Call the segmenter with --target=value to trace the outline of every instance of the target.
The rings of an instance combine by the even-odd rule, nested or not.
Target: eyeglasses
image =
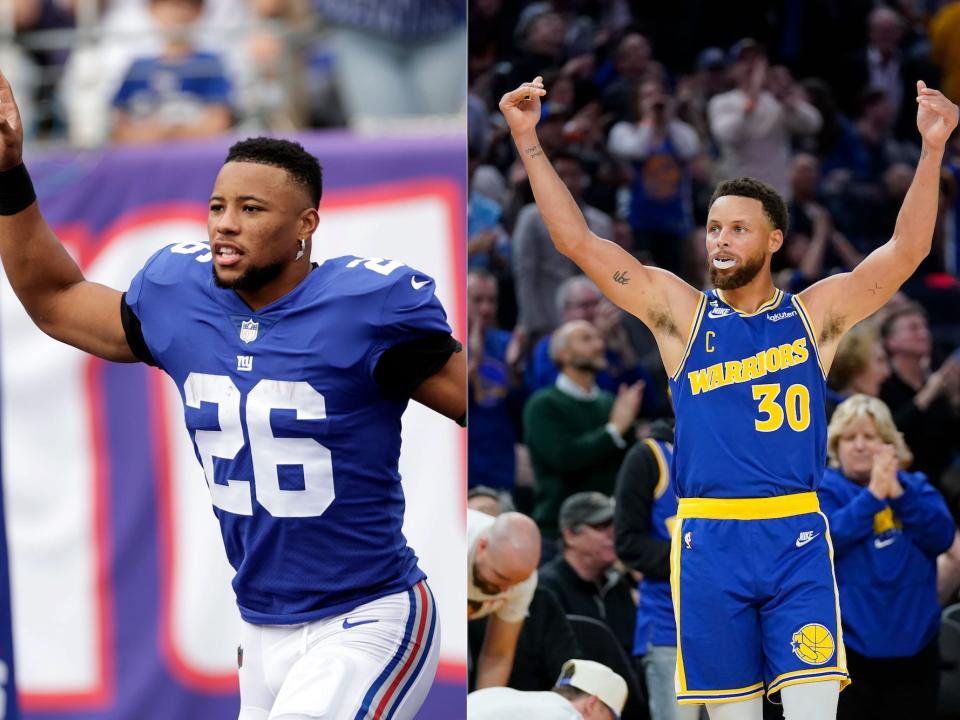
[[[586,524],[591,528],[598,531],[605,531],[612,528],[615,521],[612,518],[608,520],[600,523],[590,524]]]

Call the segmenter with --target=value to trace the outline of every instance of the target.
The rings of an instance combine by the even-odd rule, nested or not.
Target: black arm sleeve
[[[135,356],[143,362],[154,367],[158,365],[147,346],[143,335],[140,320],[126,302],[126,293],[123,293],[121,299],[121,319],[128,345]]]
[[[391,347],[382,354],[374,371],[374,379],[384,396],[390,399],[397,400],[408,399],[422,382],[440,370],[454,353],[461,351],[462,345],[448,333],[438,332]]]
[[[619,471],[616,485],[615,526],[615,542],[617,555],[621,561],[631,569],[639,571],[651,579],[665,580],[669,578],[670,542],[648,536],[655,491],[659,477],[659,469],[656,461],[646,444],[641,443],[634,446],[626,455]]]

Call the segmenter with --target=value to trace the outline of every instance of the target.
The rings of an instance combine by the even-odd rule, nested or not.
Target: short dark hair
[[[918,303],[911,301],[889,312],[883,320],[880,327],[880,335],[885,342],[893,332],[896,322],[903,317],[917,315],[922,317],[927,321],[928,315],[923,306]]]
[[[322,169],[316,157],[309,153],[298,143],[281,139],[261,137],[257,137],[239,141],[229,148],[224,164],[231,162],[250,162],[284,169],[296,183],[300,185],[308,192],[314,207],[318,207],[322,194]]]
[[[781,230],[786,237],[789,227],[787,206],[782,196],[770,185],[757,179],[745,177],[720,182],[714,191],[709,203],[710,208],[718,198],[725,196],[739,196],[760,200],[765,214],[775,229]]]

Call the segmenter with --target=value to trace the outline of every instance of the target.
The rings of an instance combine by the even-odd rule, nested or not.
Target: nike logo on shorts
[[[892,544],[896,541],[896,536],[883,539],[878,537],[874,539],[874,544],[877,549],[882,549]]]
[[[430,282],[429,278],[418,282],[415,276],[411,276],[411,286],[417,291]]]
[[[799,536],[796,541],[796,547],[801,547],[807,544],[819,536],[820,532],[815,534],[811,531],[807,531],[805,532],[801,532]]]
[[[345,618],[342,625],[343,629],[349,629],[357,626],[374,623],[378,622],[378,619],[370,619],[350,622],[349,618]]]

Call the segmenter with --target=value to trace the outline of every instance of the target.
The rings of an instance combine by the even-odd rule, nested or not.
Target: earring
[[[299,260],[304,256],[305,250],[305,240],[301,238],[299,241],[299,249],[296,255],[295,260]]]

